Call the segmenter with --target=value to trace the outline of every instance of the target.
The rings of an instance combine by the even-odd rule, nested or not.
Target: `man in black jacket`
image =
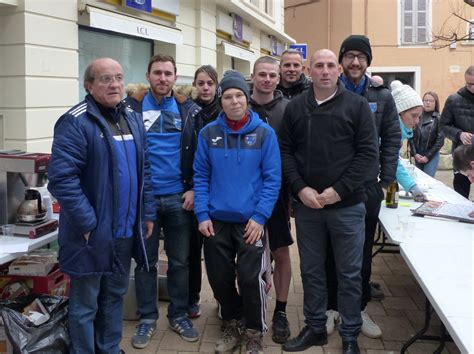
[[[305,66],[303,64],[303,58],[301,52],[295,49],[288,49],[283,52],[281,56],[280,69],[280,81],[277,86],[277,89],[282,92],[284,97],[291,100],[302,93],[307,90],[311,83],[304,73]]]
[[[443,110],[441,118],[441,125],[446,137],[452,140],[452,150],[461,145],[470,145],[474,132],[474,66],[470,66],[465,73],[465,87],[458,90],[458,92],[448,97]],[[468,199],[470,192],[470,183],[467,177],[459,173],[455,173],[453,181],[454,190]]]
[[[290,329],[286,314],[286,308],[291,280],[291,263],[289,247],[293,242],[290,229],[290,224],[288,207],[289,203],[289,190],[283,183],[279,197],[276,203],[271,216],[266,225],[268,233],[270,250],[275,263],[273,278],[276,296],[276,303],[272,320],[272,339],[277,343],[284,343],[290,337]],[[289,101],[284,97],[280,91],[275,91],[279,78],[279,63],[271,57],[265,56],[256,60],[252,73],[253,91],[250,98],[251,109],[259,115],[261,119],[271,126],[278,135],[282,122],[285,109]]]
[[[395,104],[390,91],[384,86],[372,80],[366,74],[367,68],[371,65],[372,55],[370,43],[368,38],[362,35],[351,35],[342,42],[339,55],[339,62],[344,70],[339,79],[348,90],[365,97],[374,116],[378,136],[380,161],[368,172],[365,184],[367,199],[365,203],[366,210],[365,223],[365,236],[362,275],[362,295],[361,312],[363,323],[361,331],[365,335],[372,338],[379,338],[382,334],[381,329],[372,320],[365,310],[367,304],[371,298],[371,286],[370,282],[371,272],[372,251],[378,216],[384,195],[383,191],[395,178],[401,138],[400,125]],[[327,265],[328,279],[328,333],[332,332],[338,319],[337,306],[337,284],[336,271],[332,255],[328,259]],[[384,295],[379,289],[372,289],[373,292],[379,292],[382,297]]]
[[[361,300],[361,270],[364,240],[365,194],[364,184],[367,178],[367,172],[373,169],[378,153],[375,123],[366,100],[347,90],[338,82],[339,66],[336,55],[331,50],[323,49],[313,54],[310,63],[310,73],[313,83],[306,92],[290,102],[286,109],[280,135],[283,174],[296,199],[294,207],[301,272],[304,294],[304,312],[306,325],[297,337],[283,344],[284,351],[302,351],[314,345],[323,345],[327,343],[326,317],[327,295],[325,264],[328,239],[330,238],[338,271],[338,288],[339,308],[342,320],[339,330],[343,343],[343,353],[360,353],[357,342],[362,322],[359,304]]]

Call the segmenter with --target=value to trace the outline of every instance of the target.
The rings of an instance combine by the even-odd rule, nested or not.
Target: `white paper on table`
[[[29,242],[23,238],[16,237],[0,236],[0,253],[10,253],[27,252],[29,249]]]

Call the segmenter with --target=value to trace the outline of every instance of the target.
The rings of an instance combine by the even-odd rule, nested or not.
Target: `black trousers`
[[[200,299],[200,295],[202,282],[202,253],[203,237],[198,230],[196,226],[193,230],[190,242],[191,242],[189,260],[189,298],[188,302],[189,306],[199,303]]]
[[[268,265],[267,263],[265,237],[253,245],[244,243],[245,223],[229,223],[213,220],[214,237],[204,238],[204,248],[205,260],[208,278],[215,297],[221,306],[221,313],[223,320],[243,319],[247,329],[254,329],[264,333],[268,330],[265,321],[266,301],[265,282],[262,278]],[[236,288],[236,275],[239,289]]]
[[[471,184],[468,178],[460,173],[456,173],[455,175],[454,173],[453,183],[453,187],[455,191],[463,196],[468,199],[469,199],[470,190]]]
[[[365,202],[366,211],[365,224],[365,238],[363,254],[363,260],[361,273],[362,277],[362,291],[361,310],[364,310],[371,298],[370,287],[370,282],[372,267],[372,252],[376,227],[378,222],[378,217],[382,201],[384,196],[383,191],[379,183],[374,183],[366,187],[367,202]],[[326,270],[327,278],[328,300],[328,305],[327,309],[338,310],[337,301],[337,284],[336,267],[332,248],[329,240],[327,248]]]

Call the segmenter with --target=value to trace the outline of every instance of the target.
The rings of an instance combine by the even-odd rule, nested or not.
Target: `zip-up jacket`
[[[456,93],[448,97],[441,115],[441,126],[445,136],[453,142],[452,149],[453,150],[458,146],[462,145],[460,138],[460,133],[465,132],[474,133],[474,94],[470,92],[464,87]]]
[[[289,100],[284,97],[281,91],[278,90],[274,91],[274,96],[273,100],[263,105],[261,105],[256,102],[250,97],[249,104],[251,109],[260,116],[261,119],[272,127],[277,135],[278,136],[283,120],[284,112],[289,101]]]
[[[337,91],[334,97],[320,105],[315,101],[313,84],[305,94],[298,97],[290,102],[285,110],[284,119],[280,135],[280,145],[284,177],[289,184],[295,198],[303,188],[309,186],[321,194],[327,187],[333,187],[342,199],[338,202],[324,208],[335,208],[353,205],[366,200],[364,184],[367,179],[367,171],[372,171],[378,160],[378,145],[374,120],[366,100],[361,96],[346,90],[342,84],[338,84]]]
[[[260,119],[255,112],[250,111],[249,121],[239,131],[232,131],[225,122],[225,115],[221,111],[217,120],[205,126],[200,132],[198,147],[194,163],[195,175],[195,213],[199,223],[203,221],[213,219],[225,222],[244,223],[251,219],[263,226],[272,213],[274,205],[278,197],[281,184],[281,164],[278,143],[274,130]]]
[[[304,92],[311,86],[311,80],[308,78],[303,74],[302,73],[299,79],[299,80],[289,87],[286,88],[281,85],[281,81],[277,86],[277,90],[281,91],[284,97],[287,99],[291,100],[302,94]]]
[[[402,163],[399,157],[397,167],[396,176],[397,182],[403,187],[405,191],[409,192],[416,184],[414,179],[408,172]],[[402,146],[404,141],[413,137],[413,133],[412,129],[407,128],[403,123],[401,119],[399,119],[399,123],[401,131],[401,144]]]
[[[417,154],[424,156],[431,160],[434,155],[441,149],[444,143],[444,134],[440,128],[440,113],[432,111],[434,112],[424,112],[424,113],[420,122],[415,128],[413,132],[413,138],[409,139],[410,147],[410,154],[413,158]]]
[[[98,274],[110,274],[122,269],[120,263],[116,261],[114,246],[120,219],[119,204],[124,198],[119,192],[120,179],[117,154],[113,136],[107,122],[91,96],[87,95],[85,100],[73,107],[60,118],[55,125],[51,159],[48,168],[49,190],[61,205],[59,235],[59,263],[61,270],[68,274],[79,276]],[[140,115],[120,105],[117,108],[130,129],[135,144],[138,193],[138,210],[136,211],[134,256],[146,259],[143,224],[144,221],[154,221],[156,217],[149,170],[148,151],[143,123]],[[90,231],[88,242],[83,236]]]
[[[365,89],[361,95],[369,102],[369,107],[374,115],[379,143],[379,154],[380,164],[371,171],[367,184],[371,184],[377,181],[378,177],[382,186],[386,188],[395,178],[399,151],[401,134],[398,119],[398,115],[393,98],[389,90],[385,87],[375,82],[368,78]]]
[[[182,102],[177,101],[174,96],[164,98],[159,105],[149,91],[142,102],[144,124],[147,131],[147,137],[150,148],[150,158],[154,195],[160,195],[173,194],[193,189],[193,163],[197,142],[198,129],[202,124],[196,122],[197,115],[201,108],[191,100],[186,100]]]

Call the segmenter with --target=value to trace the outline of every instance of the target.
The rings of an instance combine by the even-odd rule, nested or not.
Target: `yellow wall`
[[[464,72],[468,66],[473,65],[474,43],[470,46],[458,41],[456,49],[445,48],[435,49],[431,46],[408,47],[399,45],[399,0],[320,0],[309,4],[303,5],[307,0],[286,0],[285,5],[285,26],[287,33],[299,42],[307,42],[309,46],[308,50],[309,54],[321,48],[328,48],[338,53],[341,41],[351,34],[365,34],[370,38],[373,52],[372,67],[420,67],[420,94],[429,90],[435,91],[439,94],[442,106],[447,97],[464,85]],[[449,14],[455,11],[466,19],[474,19],[474,8],[467,5],[461,0],[432,0],[432,32],[439,34],[442,28],[448,28],[456,30],[462,35],[466,34],[467,23]],[[459,66],[460,72],[451,72],[454,66]]]

